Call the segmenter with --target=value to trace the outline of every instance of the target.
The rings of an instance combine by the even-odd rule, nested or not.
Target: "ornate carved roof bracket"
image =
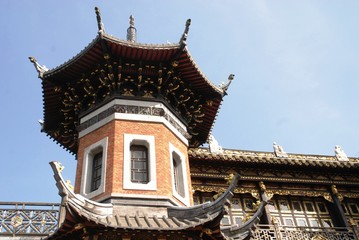
[[[101,10],[97,7],[95,7],[96,16],[98,25],[98,32],[100,36],[105,32],[104,28],[104,24],[102,22],[100,11]]]
[[[100,82],[100,88],[102,87],[107,88],[107,91],[102,95],[102,99],[103,98],[110,96],[112,92],[116,91],[116,81],[113,68],[114,64],[113,58],[110,51],[109,52],[108,47],[105,40],[101,40],[101,46],[106,64],[104,64],[101,68],[100,72],[100,76],[98,78]]]

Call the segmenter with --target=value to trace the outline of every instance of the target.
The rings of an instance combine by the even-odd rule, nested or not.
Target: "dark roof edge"
[[[229,237],[235,239],[240,236],[242,237],[247,236],[251,233],[251,230],[255,229],[257,224],[258,224],[263,213],[266,205],[267,205],[267,201],[262,201],[254,215],[247,221],[244,224],[240,225],[239,224],[223,227],[221,229],[222,233],[227,237]]]
[[[235,174],[232,178],[230,186],[228,187],[226,191],[222,194],[214,201],[209,203],[205,203],[191,207],[170,207],[168,210],[168,216],[171,217],[175,217],[179,219],[195,218],[196,217],[201,215],[205,215],[218,211],[223,211],[225,206],[229,204],[230,200],[233,196],[233,192],[235,188],[240,177],[239,174]]]
[[[85,55],[88,50],[90,49],[100,41],[101,39],[100,35],[97,35],[87,46],[76,55],[70,59],[66,61],[62,64],[49,70],[45,72],[44,71],[43,78],[45,79],[59,72],[67,67],[71,64],[75,62],[79,59],[84,55]]]

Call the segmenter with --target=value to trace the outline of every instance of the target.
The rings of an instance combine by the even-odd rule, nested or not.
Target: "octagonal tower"
[[[34,64],[42,80],[44,107],[44,118],[43,131],[66,149],[77,156],[78,163],[76,173],[75,192],[95,201],[144,206],[190,206],[192,201],[187,147],[196,147],[206,142],[223,97],[232,78],[221,86],[216,86],[210,82],[198,68],[187,49],[186,40],[191,20],[186,21],[186,27],[178,44],[144,44],[136,42],[136,29],[131,15],[126,41],[105,33],[99,11],[96,7],[98,26],[98,34],[94,40],[78,54],[60,66],[49,70],[38,64],[34,58],[29,58]]]

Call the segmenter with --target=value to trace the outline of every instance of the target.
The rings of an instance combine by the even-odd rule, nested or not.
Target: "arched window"
[[[186,158],[184,154],[172,144],[170,143],[169,142],[170,157],[169,161],[170,160],[172,180],[172,192],[174,197],[181,202],[187,206],[191,205],[190,204],[189,194],[189,188],[188,190],[189,185],[187,179],[188,179],[186,163]]]
[[[143,183],[145,184],[149,182],[148,163],[148,150],[146,146],[140,145],[131,145],[130,149],[131,155],[131,182],[138,183]]]
[[[156,161],[155,144],[155,140],[154,136],[148,135],[124,134],[124,152],[123,175],[123,188],[126,189],[149,190],[157,190],[156,171]]]
[[[84,153],[82,170],[81,183],[80,193],[87,198],[91,198],[97,196],[105,191],[106,171],[107,147],[108,138],[107,137],[89,146],[84,149]]]
[[[98,189],[101,183],[102,169],[102,163],[103,153],[104,152],[100,151],[93,156],[92,163],[92,168],[91,187],[91,191],[94,191]]]
[[[185,197],[185,193],[183,179],[183,175],[181,157],[180,159],[179,155],[174,152],[172,152],[173,171],[174,185],[175,190],[181,197]]]

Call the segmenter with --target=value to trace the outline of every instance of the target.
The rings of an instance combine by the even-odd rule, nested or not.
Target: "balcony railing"
[[[32,239],[39,239],[52,233],[58,228],[59,204],[57,203],[41,203],[19,202],[0,202],[0,239],[6,238],[17,237]],[[359,240],[358,233],[358,227],[354,225],[348,228],[330,228],[281,226],[277,224],[272,225],[259,225],[252,231],[252,239],[261,240],[322,240],[326,239],[333,240]]]
[[[256,229],[252,232],[252,239],[261,240],[327,240],[325,239],[334,240],[357,240],[356,229],[352,228],[337,228],[305,227],[282,226],[274,225],[258,225]]]
[[[59,205],[58,203],[42,203],[20,202],[0,202],[0,238],[5,236],[12,237],[23,237],[27,236],[36,237],[41,237],[46,236],[52,233],[56,230],[58,225]]]

